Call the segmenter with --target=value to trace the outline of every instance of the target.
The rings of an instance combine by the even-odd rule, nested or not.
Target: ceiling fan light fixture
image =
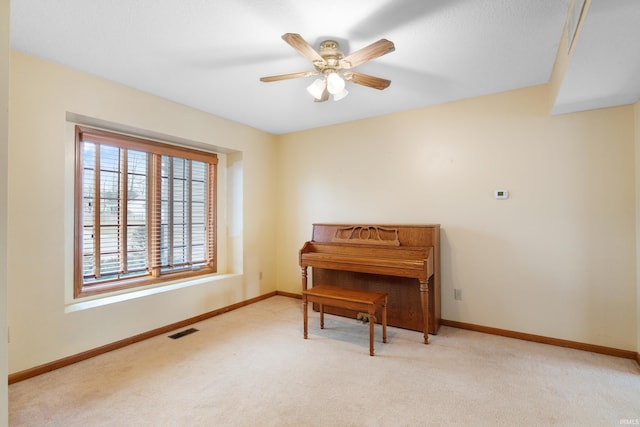
[[[321,99],[327,85],[327,83],[325,79],[324,78],[320,78],[315,80],[312,84],[307,87],[307,91],[317,100]]]
[[[327,76],[327,90],[333,95],[339,94],[345,91],[345,81],[338,73],[334,71],[335,72],[330,72]]]
[[[342,99],[347,96],[349,92],[345,89],[344,88],[341,92],[334,94],[333,95],[333,99],[334,101],[338,101]]]

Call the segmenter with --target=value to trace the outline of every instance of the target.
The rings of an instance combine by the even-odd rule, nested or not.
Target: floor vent
[[[169,336],[169,338],[176,339],[177,339],[190,334],[198,331],[198,330],[194,328],[190,328],[185,330],[174,334]]]

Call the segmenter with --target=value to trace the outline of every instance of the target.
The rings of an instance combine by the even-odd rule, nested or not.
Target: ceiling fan
[[[381,39],[369,45],[346,56],[340,50],[338,42],[331,40],[326,40],[321,43],[318,52],[297,33],[286,33],[281,37],[314,65],[314,70],[287,74],[264,77],[259,79],[264,82],[270,82],[303,77],[323,75],[311,84],[307,89],[317,102],[325,102],[331,94],[336,102],[349,94],[345,87],[345,80],[368,87],[382,90],[388,87],[392,81],[356,72],[351,69],[366,62],[394,51],[395,47],[392,41]]]

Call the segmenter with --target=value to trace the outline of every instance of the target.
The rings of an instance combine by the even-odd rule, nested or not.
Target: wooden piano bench
[[[385,293],[354,289],[349,289],[332,286],[320,285],[302,291],[302,295],[304,311],[304,338],[308,339],[308,302],[319,304],[320,310],[320,325],[322,330],[324,327],[324,305],[358,311],[368,312],[369,320],[370,356],[374,356],[374,317],[376,310],[380,309],[382,313],[382,331],[383,343],[387,343],[386,325],[387,327],[387,294]]]

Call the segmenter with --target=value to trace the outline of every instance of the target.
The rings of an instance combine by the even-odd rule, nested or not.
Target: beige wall
[[[270,197],[276,193],[275,140],[271,135],[45,61],[15,51],[11,53],[10,110],[9,116],[8,261],[9,323],[11,338],[9,346],[9,372],[13,373],[135,335],[276,290],[276,261],[272,243],[275,239],[275,208]],[[176,286],[171,290],[136,298],[112,299],[109,304],[95,303],[75,304],[72,298],[73,208],[73,121],[102,125],[148,136],[166,138],[182,143],[187,141],[199,147],[215,148],[220,154],[219,178],[219,245],[221,273],[231,273],[217,278],[188,282],[189,286]]]
[[[297,254],[304,241],[310,238],[312,222],[437,223],[442,224],[442,316],[446,319],[635,351],[637,347],[634,162],[633,110],[631,106],[556,116],[548,115],[549,87],[540,86],[278,137],[279,193],[278,287],[283,290],[299,293],[300,283]],[[508,200],[494,200],[493,191],[506,188],[512,194]],[[462,301],[453,300],[454,288],[462,289]]]
[[[9,0],[0,0],[0,313],[4,313],[0,317],[0,378],[6,378],[8,370],[7,337],[7,272],[7,163],[8,141],[9,57]],[[8,389],[6,381],[2,381],[0,388],[0,426],[8,425]]]

